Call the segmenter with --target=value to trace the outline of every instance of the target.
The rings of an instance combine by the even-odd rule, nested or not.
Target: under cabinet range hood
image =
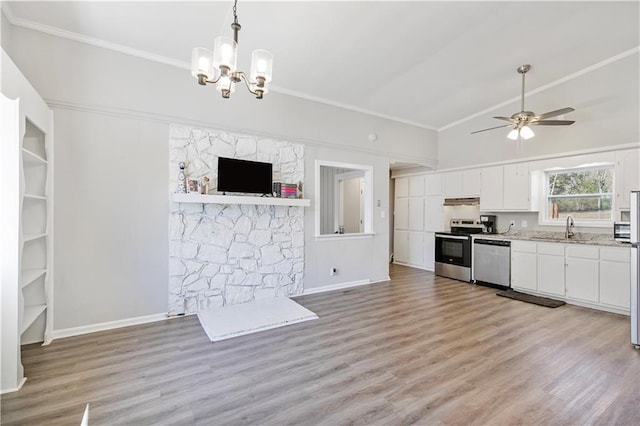
[[[444,198],[443,206],[480,206],[480,197],[467,197],[465,198]]]

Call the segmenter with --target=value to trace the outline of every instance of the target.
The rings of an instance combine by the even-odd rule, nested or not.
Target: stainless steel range
[[[467,282],[471,282],[472,248],[471,235],[478,234],[483,232],[483,227],[479,219],[451,219],[450,224],[451,232],[439,232],[435,234],[435,274]]]

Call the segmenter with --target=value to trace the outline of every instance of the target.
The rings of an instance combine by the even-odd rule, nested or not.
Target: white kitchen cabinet
[[[603,247],[600,250],[599,290],[600,303],[623,309],[630,309],[630,252],[629,248]]]
[[[394,230],[394,262],[403,263],[408,263],[409,259],[409,232],[401,230]]]
[[[456,171],[454,172],[448,172],[443,174],[443,182],[444,196],[452,198],[458,197],[462,197],[463,195],[462,191],[463,187],[462,182],[462,171]]]
[[[521,241],[512,241],[511,250],[511,283],[512,287],[528,290],[537,290],[537,266],[536,243]]]
[[[561,296],[565,296],[565,257],[564,246],[561,244],[543,244],[539,243],[537,246],[537,290],[548,294]]]
[[[435,261],[435,232],[424,232],[424,268],[430,271],[434,271],[435,267],[434,263]]]
[[[503,200],[504,188],[503,167],[501,166],[482,168],[482,182],[480,196],[480,210],[490,212],[503,210]]]
[[[615,185],[615,204],[616,209],[630,209],[629,196],[630,191],[640,189],[640,149],[634,149],[616,152]]]
[[[444,178],[444,193],[445,197],[455,198],[458,197],[476,197],[480,196],[481,188],[481,168],[461,171],[449,172],[443,174]]]
[[[444,231],[443,216],[443,200],[441,195],[436,195],[434,196],[426,196],[424,204],[424,231]]]
[[[535,185],[530,173],[528,163],[520,163],[501,166],[490,167],[482,169],[482,181],[480,203],[480,210],[489,212],[498,211],[537,211],[537,185]]]
[[[581,245],[570,245],[566,247],[566,267],[565,271],[566,289],[566,297],[591,302],[599,302],[599,256],[598,247]]]
[[[424,187],[425,189],[424,196],[442,195],[442,188],[443,184],[442,179],[442,174],[438,173],[428,174],[424,176],[425,181],[424,182]]]
[[[511,164],[503,166],[504,193],[503,206],[504,210],[531,210],[531,187],[528,163],[521,163],[519,164]]]
[[[482,173],[481,169],[472,169],[470,170],[464,170],[462,173],[462,196],[467,197],[479,197],[481,192]]]
[[[409,196],[409,178],[407,177],[404,177],[400,178],[396,178],[395,181],[395,197],[405,197]]]
[[[424,227],[424,197],[413,197],[408,199],[409,213],[409,230],[416,231],[423,231]]]
[[[395,198],[394,224],[395,229],[405,230],[409,229],[409,198]]]
[[[424,196],[424,176],[420,175],[421,176],[413,176],[409,178],[409,197],[420,197]]]
[[[408,242],[408,263],[413,266],[420,267],[424,267],[424,233],[415,231],[409,231]]]

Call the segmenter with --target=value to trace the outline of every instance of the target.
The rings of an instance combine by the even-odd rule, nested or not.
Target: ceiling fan
[[[493,118],[511,122],[508,124],[471,132],[473,134],[495,129],[513,126],[513,128],[507,136],[509,139],[516,140],[520,137],[526,140],[535,135],[529,126],[536,125],[570,125],[576,122],[571,120],[548,120],[550,118],[574,111],[571,107],[564,108],[537,115],[533,112],[524,110],[525,78],[525,74],[531,69],[530,65],[526,64],[517,68],[517,72],[522,75],[522,84],[521,111],[509,117],[498,116]]]

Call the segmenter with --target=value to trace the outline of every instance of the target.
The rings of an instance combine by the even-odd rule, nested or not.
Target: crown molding
[[[10,24],[23,28],[71,40],[92,46],[106,49],[131,56],[140,58],[190,71],[190,64],[186,62],[138,49],[69,31],[17,17],[12,13],[11,8],[3,4],[3,11],[6,6],[8,13],[5,13]],[[433,131],[437,131],[436,127],[424,125],[420,123],[394,116],[362,108],[293,90],[291,90],[272,85],[270,91],[294,97],[375,117],[411,126]]]
[[[526,96],[537,94],[554,87],[611,64],[640,52],[640,45],[633,48],[575,72],[525,93]],[[506,101],[505,101],[464,118],[448,124],[437,129],[438,133],[480,116],[486,115],[497,109],[511,104],[520,101],[522,97],[518,96]]]
[[[189,63],[164,56],[95,38],[17,17],[15,15],[7,2],[0,2],[0,6],[8,21],[12,25],[101,48],[175,67],[186,70],[190,70]],[[435,132],[441,132],[520,100],[520,96],[515,97],[461,119],[440,127],[428,125],[344,103],[339,102],[293,90],[287,89],[277,86],[271,86],[270,91],[355,112]],[[525,93],[525,96],[530,96],[544,91],[640,52],[640,45],[626,51]]]
[[[160,123],[169,125],[173,124],[223,130],[238,133],[273,139],[293,141],[310,146],[355,153],[360,153],[398,161],[415,163],[429,167],[435,168],[437,160],[432,158],[417,158],[412,155],[404,155],[381,150],[369,149],[353,146],[282,134],[262,132],[251,129],[232,127],[225,123],[197,120],[180,116],[166,115],[103,105],[87,105],[53,99],[45,98],[47,105],[52,108],[99,114],[131,119]]]
[[[15,26],[43,33],[97,47],[152,61],[163,64],[183,69],[190,70],[190,64],[164,56],[133,48],[119,44],[105,41],[101,39],[87,36],[55,27],[43,24],[17,17],[11,12],[5,15],[10,23]],[[3,11],[5,6],[3,5]]]
[[[391,115],[386,114],[363,108],[357,107],[352,105],[330,100],[325,98],[312,95],[297,91],[275,86],[270,86],[270,89],[279,93],[299,98],[332,106],[384,119],[432,131],[437,131],[436,127],[423,124]]]

